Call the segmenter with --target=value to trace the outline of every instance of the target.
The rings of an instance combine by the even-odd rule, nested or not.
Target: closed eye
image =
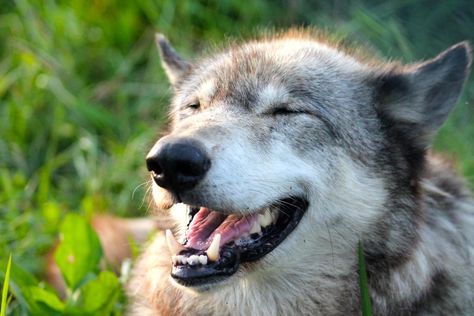
[[[194,112],[195,111],[199,110],[201,107],[201,103],[199,99],[190,99],[192,100],[186,103],[178,109],[181,110],[190,110]]]
[[[185,106],[186,108],[196,110],[200,108],[201,106],[201,105],[199,101],[200,100],[196,100],[196,101],[191,102]]]
[[[290,115],[303,114],[307,114],[309,113],[303,110],[293,109],[286,107],[278,107],[268,111],[267,113],[271,115]]]

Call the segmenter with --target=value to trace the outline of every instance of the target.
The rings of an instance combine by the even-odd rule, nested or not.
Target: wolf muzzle
[[[179,193],[194,188],[204,177],[211,166],[211,162],[207,154],[200,144],[194,140],[186,138],[166,138],[159,141],[152,149],[146,157],[146,162],[148,170],[152,173],[153,178],[157,185],[179,195]]]

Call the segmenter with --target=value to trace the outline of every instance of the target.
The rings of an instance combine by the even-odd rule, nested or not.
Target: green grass
[[[358,250],[358,255],[359,277],[360,299],[361,311],[363,316],[372,316],[372,311],[371,302],[368,285],[368,279],[367,275],[365,259],[363,251],[362,243],[359,241]]]
[[[43,283],[44,255],[57,239],[62,222],[69,213],[88,218],[97,212],[110,212],[122,216],[146,215],[147,203],[142,202],[146,194],[144,156],[166,119],[165,110],[170,94],[153,41],[154,31],[165,33],[184,56],[197,56],[230,37],[245,38],[262,29],[287,27],[293,25],[313,25],[359,42],[384,56],[408,62],[431,57],[454,43],[467,39],[474,43],[474,7],[470,0],[456,0],[440,2],[405,0],[385,2],[375,1],[300,1],[288,0],[268,1],[196,0],[80,1],[43,1],[17,0],[4,2],[0,8],[0,237],[0,269],[6,266],[9,252],[14,256],[10,285],[15,298],[9,305],[10,315],[30,314],[32,306],[36,305],[22,289],[26,287],[41,302],[48,301],[58,309],[60,304],[48,294],[50,289]],[[435,148],[457,157],[459,168],[474,186],[474,113],[472,105],[474,98],[474,82],[471,76],[458,106],[435,140]],[[85,290],[86,281],[107,280],[96,267],[89,267],[91,274],[82,279],[77,289]],[[111,310],[118,314],[124,301],[122,294],[113,292],[117,305]]]
[[[4,316],[6,315],[7,305],[7,299],[9,291],[9,284],[11,269],[12,255],[10,254],[7,265],[2,289],[2,293],[0,305],[0,316]]]

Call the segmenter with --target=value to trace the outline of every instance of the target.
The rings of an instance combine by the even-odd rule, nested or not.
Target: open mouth
[[[203,207],[189,207],[190,222],[187,227],[185,245],[179,244],[169,229],[166,233],[167,242],[172,254],[173,265],[171,275],[178,283],[188,286],[194,286],[219,281],[235,273],[241,263],[255,261],[261,258],[278,246],[293,230],[297,226],[308,206],[308,202],[304,198],[290,197],[278,201],[271,205],[255,213],[243,216],[235,214],[228,215]]]

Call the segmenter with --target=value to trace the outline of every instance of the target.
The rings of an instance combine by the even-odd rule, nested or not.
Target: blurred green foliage
[[[431,1],[424,0],[374,1],[347,1],[258,0],[250,1],[226,0],[193,1],[189,0],[85,1],[61,1],[5,0],[0,7],[0,237],[0,268],[6,267],[8,253],[13,252],[12,281],[23,278],[34,284],[41,278],[44,265],[44,255],[57,237],[59,224],[67,213],[76,213],[88,218],[96,212],[108,211],[122,216],[143,215],[147,211],[144,155],[155,139],[166,118],[166,105],[170,94],[153,41],[153,33],[159,31],[165,34],[185,57],[198,56],[208,48],[229,38],[246,38],[264,29],[277,29],[293,26],[315,26],[356,41],[378,52],[383,56],[408,62],[431,57],[456,42],[474,39],[474,6],[471,0]],[[474,184],[474,111],[472,105],[474,98],[474,80],[470,79],[457,108],[436,139],[435,147],[457,157],[460,169]],[[18,297],[9,306],[10,313],[22,314],[22,297]]]
[[[44,282],[40,282],[28,272],[22,269],[20,264],[9,271],[8,266],[5,274],[5,282],[0,311],[6,312],[7,308],[11,309],[10,314],[53,315],[114,315],[123,313],[124,301],[123,291],[118,277],[111,271],[100,269],[102,251],[98,237],[85,218],[73,213],[67,213],[60,229],[60,243],[55,254],[55,261],[64,277],[65,289],[62,299],[51,286]],[[15,300],[13,305],[6,304],[8,281],[11,270],[11,293]]]

